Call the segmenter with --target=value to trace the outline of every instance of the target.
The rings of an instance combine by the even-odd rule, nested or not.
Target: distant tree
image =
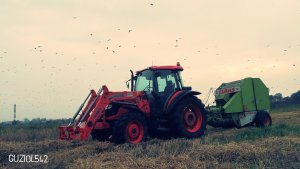
[[[273,97],[274,100],[271,101],[275,102],[279,102],[282,101],[283,98],[281,93],[276,93]]]
[[[31,121],[27,118],[24,118],[24,123],[29,123]]]
[[[291,97],[291,101],[295,104],[299,104],[300,102],[300,90],[297,92],[292,94]]]

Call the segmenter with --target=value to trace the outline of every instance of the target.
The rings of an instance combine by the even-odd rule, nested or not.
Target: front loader
[[[94,139],[101,140],[109,140],[118,143],[128,142],[134,144],[141,142],[146,140],[148,136],[155,136],[159,132],[165,132],[170,134],[174,137],[181,137],[192,138],[202,136],[206,127],[206,112],[202,103],[196,96],[201,93],[192,90],[192,88],[184,86],[180,73],[183,69],[178,62],[176,66],[152,66],[136,72],[135,76],[131,70],[131,79],[127,82],[128,86],[131,81],[131,91],[115,92],[111,92],[105,85],[96,93],[93,89],[89,94],[77,111],[68,125],[59,127],[60,140],[87,140],[90,136]]]

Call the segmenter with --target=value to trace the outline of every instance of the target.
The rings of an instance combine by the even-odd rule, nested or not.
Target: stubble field
[[[300,168],[300,111],[286,112],[271,113],[273,120],[273,126],[268,128],[260,128],[252,127],[237,129],[208,128],[204,136],[196,139],[170,139],[166,140],[152,139],[146,142],[136,145],[124,144],[118,145],[108,142],[99,142],[90,140],[83,142],[71,142],[59,141],[56,126],[44,126],[36,128],[6,128],[2,127],[0,131],[0,168],[106,168],[187,168],[291,168]],[[19,155],[33,156],[36,155],[41,159],[48,158],[46,163],[39,162],[33,163],[22,162],[18,163],[14,162],[9,162],[13,154],[16,158]]]

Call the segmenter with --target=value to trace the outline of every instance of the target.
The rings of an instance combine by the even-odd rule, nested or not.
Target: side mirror
[[[130,78],[127,82],[126,80],[126,85],[129,90],[129,84]]]

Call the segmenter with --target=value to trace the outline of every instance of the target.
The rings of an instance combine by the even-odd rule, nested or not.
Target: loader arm
[[[91,91],[91,92],[83,103],[75,114],[73,118],[68,126],[61,126],[59,127],[60,137],[61,140],[72,140],[76,139],[81,140],[87,140],[97,121],[104,116],[104,114],[106,106],[110,104],[110,100],[107,96],[108,92],[108,88],[104,85],[96,94],[94,90]],[[104,121],[101,123],[108,128],[110,124]],[[83,108],[87,100],[89,100],[84,109]]]

